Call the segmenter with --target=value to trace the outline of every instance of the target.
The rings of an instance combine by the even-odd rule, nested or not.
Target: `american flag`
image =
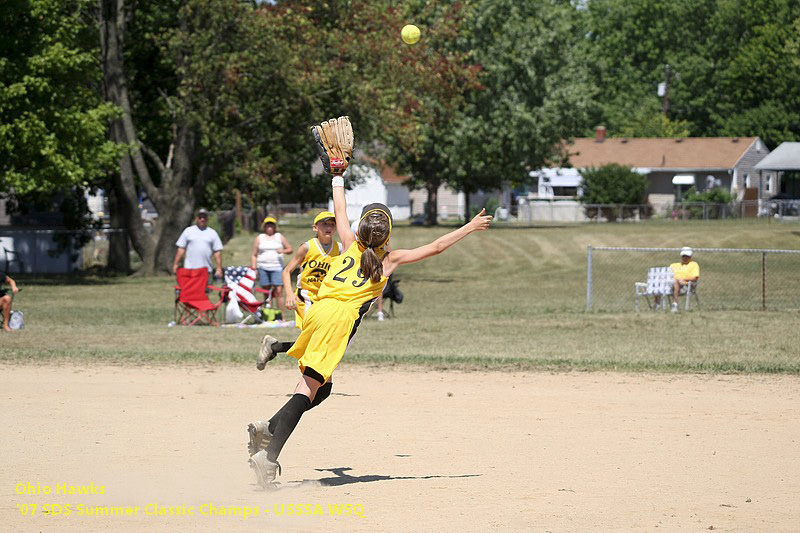
[[[231,297],[236,299],[238,302],[257,307],[261,302],[256,298],[254,289],[256,277],[256,271],[246,266],[233,266],[225,268],[224,275],[225,285],[231,289]]]

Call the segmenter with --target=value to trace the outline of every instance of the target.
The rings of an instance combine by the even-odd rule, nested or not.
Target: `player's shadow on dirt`
[[[446,478],[456,478],[477,477],[481,474],[450,475],[408,476],[365,475],[363,476],[351,476],[345,472],[353,469],[349,467],[338,467],[340,468],[320,469],[316,471],[325,472],[331,472],[336,476],[316,480],[321,486],[338,486],[357,483],[361,483],[390,480],[416,480]]]

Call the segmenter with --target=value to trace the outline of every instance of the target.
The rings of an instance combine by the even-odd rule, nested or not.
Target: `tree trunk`
[[[427,201],[425,207],[425,224],[428,226],[433,226],[437,225],[437,216],[438,212],[437,207],[437,200],[439,184],[438,182],[432,182],[430,181],[426,183],[427,197]]]
[[[117,198],[116,189],[112,186],[109,190],[109,203],[111,232],[108,237],[109,243],[107,262],[107,268],[113,271],[119,272],[130,273],[129,241],[119,200]]]
[[[153,271],[164,273],[170,272],[176,251],[176,242],[184,229],[192,223],[194,203],[188,200],[184,200],[179,196],[168,196],[170,201],[161,203],[158,209],[159,213],[159,223],[156,232],[156,245],[153,266]]]
[[[124,0],[98,0],[100,5],[101,43],[106,99],[121,108],[122,116],[111,124],[111,135],[114,141],[132,146],[130,153],[120,159],[120,173],[114,177],[114,188],[117,195],[118,206],[134,248],[143,261],[142,274],[169,273],[176,252],[175,243],[183,229],[191,223],[194,209],[202,195],[211,169],[204,169],[195,176],[192,163],[196,149],[196,136],[191,126],[180,124],[173,127],[173,137],[166,165],[161,161],[157,153],[139,142],[133,119],[124,71],[123,50],[125,25],[124,12]],[[138,206],[137,178],[159,213],[152,238],[144,226]],[[142,153],[147,153],[159,175],[159,185],[155,186]]]
[[[156,272],[170,270],[175,254],[176,248],[175,243],[185,227],[191,224],[195,208],[205,187],[205,172],[201,169],[193,179],[193,169],[190,155],[194,150],[195,136],[189,127],[183,126],[177,130],[174,142],[174,154],[171,168],[162,168],[159,201],[155,204],[159,214],[159,223],[156,233],[156,249],[153,267]]]
[[[111,123],[110,136],[114,141],[135,146],[137,139],[129,134],[132,128],[126,127],[126,120],[131,122],[131,113],[124,74],[123,53],[123,40],[125,28],[124,11],[124,0],[99,0],[100,35],[105,98],[122,109],[123,116]],[[144,274],[151,274],[154,254],[154,246],[141,218],[138,206],[138,196],[135,184],[134,163],[131,155],[124,155],[120,161],[120,172],[114,176],[113,183],[116,196],[116,206],[127,230],[132,245],[143,261]]]
[[[469,221],[471,219],[470,206],[470,192],[466,190],[464,191],[465,199],[465,207],[463,216],[465,221]]]
[[[235,193],[236,193],[235,200],[235,212],[236,220],[240,228],[243,227],[242,212],[242,195],[240,190],[236,188]]]

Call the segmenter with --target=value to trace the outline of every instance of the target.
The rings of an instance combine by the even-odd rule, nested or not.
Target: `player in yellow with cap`
[[[280,468],[277,461],[279,454],[304,412],[318,405],[330,395],[332,386],[331,378],[363,316],[382,291],[391,273],[400,265],[416,262],[441,253],[473,232],[488,229],[492,217],[484,214],[484,210],[462,227],[418,248],[387,251],[386,246],[391,234],[393,221],[390,210],[382,203],[365,206],[356,233],[352,231],[348,222],[343,177],[337,175],[332,179],[336,226],[345,251],[334,259],[317,293],[317,300],[310,308],[304,318],[302,331],[287,355],[297,358],[302,375],[292,397],[269,421],[265,430],[257,435],[260,439],[255,441],[251,432],[250,450],[252,454],[249,461],[256,474],[258,483],[265,488],[271,486]]]
[[[302,320],[308,307],[313,303],[323,279],[330,268],[331,261],[341,253],[340,243],[333,241],[333,234],[336,230],[335,215],[328,211],[324,211],[315,216],[313,228],[317,236],[302,244],[295,256],[283,270],[283,281],[286,292],[286,309],[294,309],[296,313],[296,326],[302,330]],[[291,273],[302,264],[302,269],[297,279],[297,289],[293,292],[291,282]]]
[[[282,278],[285,295],[285,309],[295,310],[295,321],[297,328],[302,329],[302,322],[308,307],[313,303],[323,279],[330,267],[332,259],[341,253],[341,245],[332,238],[336,228],[334,212],[324,211],[315,216],[312,228],[317,236],[300,245],[296,254],[283,269]],[[265,335],[262,341],[262,346],[258,356],[257,368],[262,371],[266,364],[275,354],[287,351],[294,342],[281,342],[269,335]],[[291,273],[300,266],[301,271],[297,278],[297,289],[293,290],[291,280]]]

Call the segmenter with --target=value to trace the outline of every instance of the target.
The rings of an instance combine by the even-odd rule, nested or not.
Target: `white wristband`
[[[332,187],[344,187],[344,180],[342,176],[334,176],[331,181]]]

